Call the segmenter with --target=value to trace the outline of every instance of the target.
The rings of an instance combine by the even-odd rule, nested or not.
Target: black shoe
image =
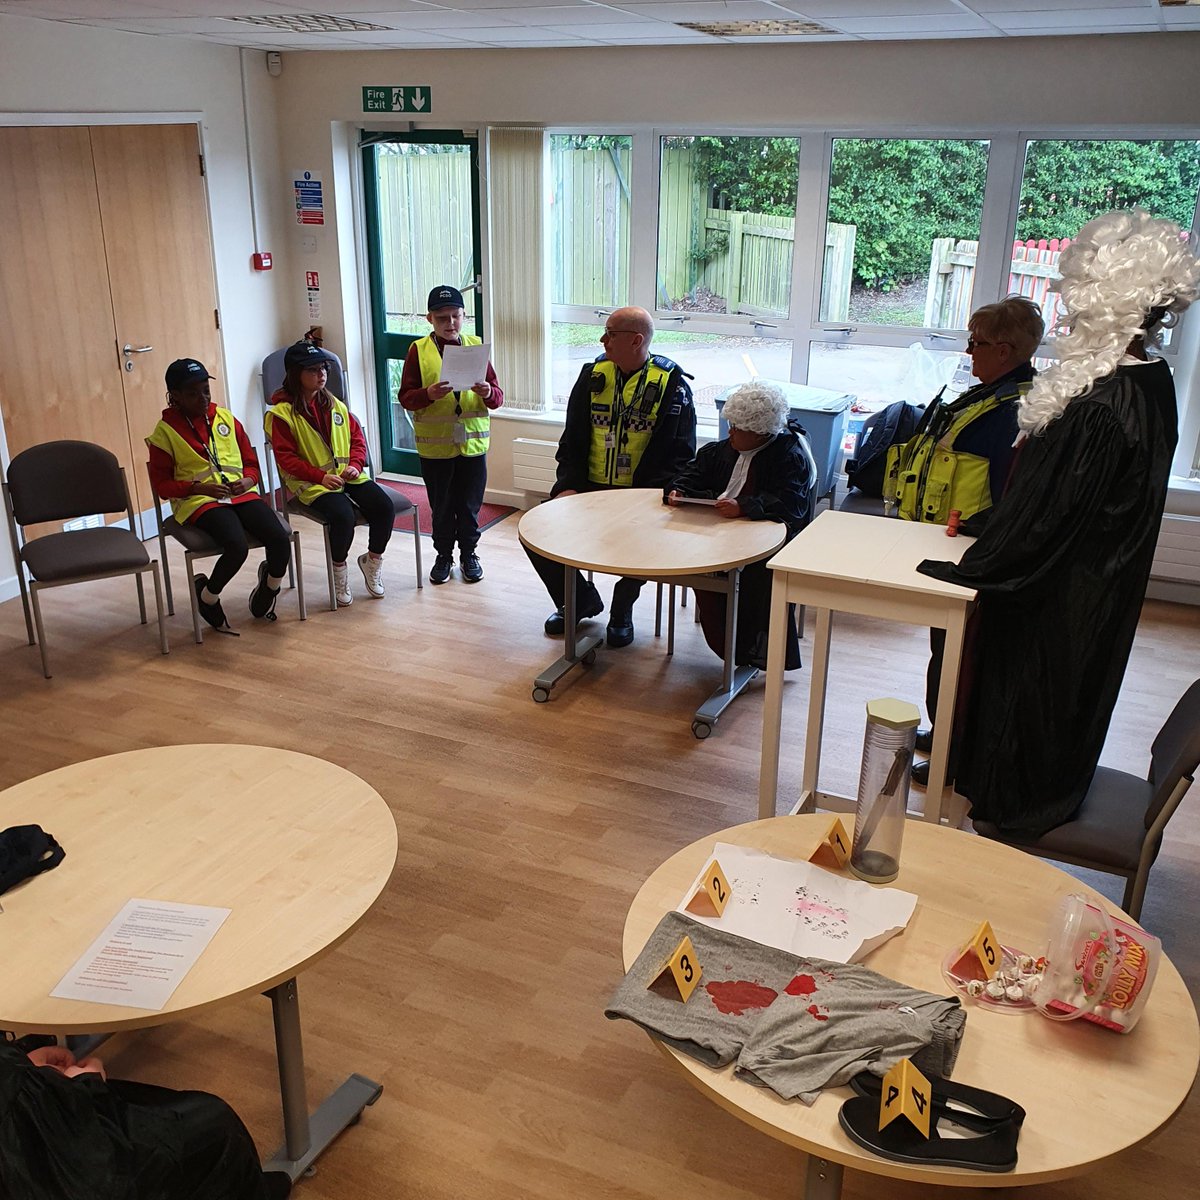
[[[579,607],[577,614],[577,625],[584,620],[597,615],[603,611],[604,605],[597,592],[593,591],[593,595],[585,600]],[[562,636],[565,632],[565,616],[562,609],[558,609],[547,618],[544,623],[544,630],[547,636]]]
[[[484,573],[482,565],[477,555],[472,551],[471,553],[463,553],[460,557],[460,569],[462,578],[465,583],[476,583],[483,579]]]
[[[606,631],[606,638],[608,646],[614,648],[619,648],[627,646],[634,640],[634,627],[631,614],[611,615]]]
[[[914,761],[911,768],[910,776],[911,782],[923,787],[927,787],[929,777],[930,763],[927,759],[923,761]]]
[[[263,1171],[263,1181],[265,1193],[269,1200],[287,1200],[292,1190],[292,1181],[290,1175],[281,1171]]]
[[[915,748],[917,752],[927,755],[931,754],[932,748],[933,731],[932,728],[919,728],[916,733]]]
[[[429,579],[432,584],[437,585],[444,584],[449,579],[452,572],[453,560],[451,555],[438,554],[433,567],[430,572]]]
[[[219,632],[236,636],[240,636],[230,628],[219,599],[212,603],[207,603],[201,598],[203,590],[207,587],[208,581],[207,575],[202,574],[195,577],[195,587],[198,610],[202,618],[214,629]]]
[[[249,598],[249,608],[253,617],[272,621],[276,620],[275,607],[279,592],[279,587],[272,589],[267,585],[268,569],[265,559],[258,567],[258,581]]]

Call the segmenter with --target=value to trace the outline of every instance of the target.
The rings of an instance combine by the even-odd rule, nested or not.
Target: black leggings
[[[383,554],[394,530],[395,509],[389,493],[372,479],[349,485],[343,491],[322,493],[310,505],[329,523],[330,549],[334,563],[341,563],[346,560],[354,535],[358,512],[366,519],[369,530],[369,550],[377,554]]]
[[[247,533],[264,546],[268,570],[271,576],[281,578],[286,574],[290,556],[290,539],[287,531],[278,517],[264,500],[258,498],[235,504],[220,505],[194,518],[193,524],[210,537],[221,547],[222,553],[209,574],[208,589],[217,595],[247,560],[249,549]]]

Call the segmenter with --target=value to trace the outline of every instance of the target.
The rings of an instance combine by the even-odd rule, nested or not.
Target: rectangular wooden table
[[[818,517],[769,561],[773,576],[770,635],[765,694],[759,796],[759,818],[775,816],[777,798],[783,680],[784,630],[788,603],[810,606],[817,614],[812,653],[810,696],[801,793],[796,811],[805,811],[817,806],[847,812],[853,807],[852,799],[821,792],[818,785],[832,617],[836,610],[946,630],[946,642],[938,688],[938,710],[944,717],[935,727],[923,817],[938,822],[945,811],[945,780],[964,629],[975,598],[974,591],[919,574],[914,568],[925,558],[958,561],[973,539],[946,537],[944,527],[829,510]]]

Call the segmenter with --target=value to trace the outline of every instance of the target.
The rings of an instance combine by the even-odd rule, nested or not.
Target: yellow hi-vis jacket
[[[1014,381],[955,412],[953,404],[945,408],[952,414],[949,426],[939,435],[937,414],[926,429],[902,445],[889,447],[883,497],[894,501],[901,519],[947,525],[951,510],[958,510],[963,521],[992,505],[991,464],[987,457],[955,450],[955,443],[965,428],[977,419],[1007,403],[1018,400],[1033,386],[1031,380]]]
[[[481,398],[473,391],[452,392],[412,414],[416,447],[421,458],[442,459],[458,456],[478,456],[487,453],[490,431],[489,411]],[[422,383],[426,388],[437,383],[441,374],[442,356],[431,334],[415,342],[421,373]],[[481,345],[481,338],[464,332],[461,336],[461,346]],[[453,436],[455,425],[461,422],[466,436],[465,441],[456,444]]]
[[[277,403],[268,408],[264,418],[265,433],[270,438],[273,419],[283,420],[290,428],[301,456],[308,462],[327,473],[338,473],[348,464],[351,444],[350,429],[351,418],[347,405],[334,396],[331,417],[331,434],[332,446],[328,445],[311,424],[294,410],[290,402]],[[289,492],[305,504],[311,504],[316,498],[331,491],[323,485],[300,480],[288,475],[281,466],[280,474]],[[345,486],[351,487],[366,481],[371,477],[366,464],[355,479],[345,481]]]
[[[165,421],[160,420],[151,435],[145,439],[146,443],[172,456],[174,468],[173,478],[177,481],[202,481],[229,482],[244,477],[244,466],[237,438],[234,416],[228,410],[218,407],[214,411],[211,429],[210,447],[217,465],[199,452]],[[214,497],[207,495],[192,495],[169,500],[173,516],[180,524],[185,523],[200,507],[214,502]],[[258,493],[257,485],[250,490]]]
[[[599,360],[592,367],[591,434],[588,457],[588,478],[592,484],[621,487],[632,487],[633,476],[651,438],[671,373],[675,368],[675,363],[659,356],[651,356],[642,369],[625,380],[619,398],[616,389],[617,369],[611,361]]]

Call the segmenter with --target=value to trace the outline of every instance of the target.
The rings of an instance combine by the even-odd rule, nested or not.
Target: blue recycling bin
[[[780,388],[788,399],[791,418],[806,430],[812,452],[820,474],[819,495],[824,496],[832,492],[839,467],[849,410],[856,397],[851,395],[795,383],[763,379],[763,383],[770,383]],[[726,389],[715,398],[719,419],[720,437],[728,435],[728,426],[723,416],[723,406],[729,396],[741,383]]]

